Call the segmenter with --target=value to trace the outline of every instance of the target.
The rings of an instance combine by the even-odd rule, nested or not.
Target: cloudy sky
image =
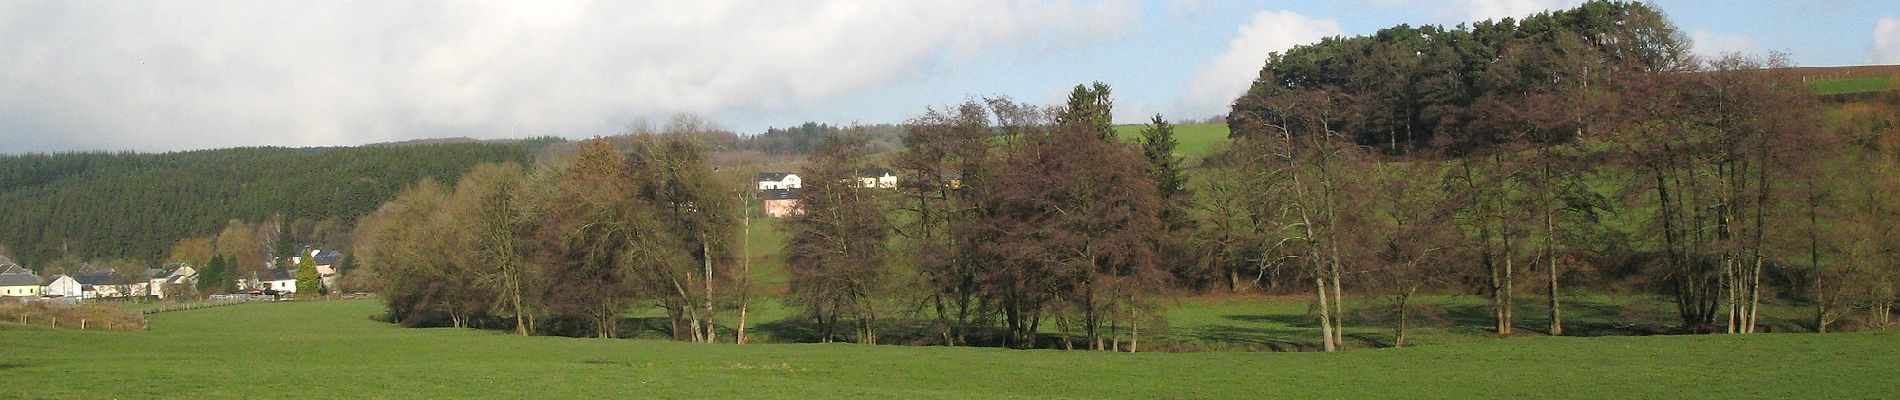
[[[1113,86],[1119,121],[1137,121],[1158,112],[1177,119],[1214,116],[1249,83],[1268,53],[1329,36],[1363,34],[1400,23],[1450,24],[1572,6],[1571,0],[1101,1],[648,1],[630,2],[238,1],[60,1],[2,0],[0,4],[0,153],[94,150],[166,151],[241,146],[330,146],[442,137],[503,138],[554,135],[576,138],[613,133],[632,122],[691,112],[745,134],[808,121],[835,123],[887,123],[975,96],[1005,95],[1027,102],[1055,103],[1075,84],[1099,79]],[[1799,65],[1900,64],[1900,3],[1876,0],[1656,1],[1695,42],[1699,53],[1784,51]]]

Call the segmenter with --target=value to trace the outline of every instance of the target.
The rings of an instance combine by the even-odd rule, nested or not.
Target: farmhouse
[[[857,170],[856,175],[858,187],[866,188],[893,189],[897,187],[897,176],[890,169],[878,167],[871,167]]]
[[[43,286],[42,295],[52,297],[83,297],[85,293],[84,286],[80,284],[70,276],[61,274],[62,275],[55,275]]]
[[[170,273],[166,275],[161,284],[167,285],[180,286],[191,286],[196,284],[197,278],[197,271],[192,267],[181,263],[176,265]]]
[[[123,289],[111,272],[93,272],[82,269],[82,272],[58,275],[54,276],[41,292],[47,296],[86,298],[115,297],[119,296]]]
[[[42,289],[40,285],[40,277],[28,270],[12,263],[4,257],[0,257],[0,297],[34,297],[39,296]]]
[[[293,271],[288,269],[273,267],[265,270],[263,274],[258,277],[259,284],[257,289],[262,290],[274,290],[280,293],[296,293],[296,288],[295,279]]]
[[[794,173],[784,172],[762,172],[758,174],[757,183],[758,190],[763,191],[778,189],[797,189],[802,188],[802,181],[800,177]]]
[[[313,260],[315,267],[320,279],[322,286],[326,288],[335,288],[342,257],[342,253],[334,250],[311,250],[309,253]]]
[[[762,206],[765,214],[770,217],[777,218],[783,218],[790,215],[803,214],[800,207],[801,193],[796,189],[773,189],[762,192],[761,197]]]

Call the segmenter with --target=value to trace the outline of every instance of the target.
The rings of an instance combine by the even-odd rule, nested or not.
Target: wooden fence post
[[[87,328],[87,322],[89,322],[85,319],[82,319],[82,322],[79,329],[84,330]]]

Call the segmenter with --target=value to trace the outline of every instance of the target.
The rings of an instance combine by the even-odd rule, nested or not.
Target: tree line
[[[583,141],[572,156],[533,165],[514,163],[479,165],[450,186],[424,178],[358,223],[354,255],[360,262],[359,277],[390,305],[390,320],[412,326],[434,325],[504,327],[519,333],[607,337],[623,336],[622,314],[639,305],[657,306],[667,313],[662,331],[679,340],[712,341],[718,337],[714,304],[719,284],[730,280],[723,266],[732,264],[739,195],[737,180],[714,172],[707,147],[690,127],[671,123],[665,130]]]
[[[1382,309],[1394,317],[1396,345],[1403,345],[1419,294],[1483,294],[1498,335],[1518,333],[1522,298],[1540,299],[1549,335],[1565,335],[1564,299],[1577,290],[1661,295],[1674,305],[1677,332],[1757,332],[1764,303],[1810,304],[1817,332],[1856,316],[1868,326],[1888,326],[1900,275],[1893,195],[1900,194],[1900,135],[1894,134],[1894,99],[1846,105],[1822,105],[1779,57],[1698,59],[1662,14],[1641,3],[1595,1],[1575,9],[1449,28],[1401,26],[1364,37],[1333,38],[1270,56],[1252,88],[1235,101],[1227,120],[1233,140],[1196,166],[1174,154],[1171,123],[1156,115],[1134,144],[1113,139],[1113,97],[1107,84],[1077,85],[1065,104],[1046,108],[994,97],[927,111],[902,125],[901,151],[878,157],[861,129],[822,129],[800,174],[806,183],[800,213],[781,223],[789,282],[783,300],[819,341],[1137,350],[1142,332],[1164,329],[1168,298],[1213,289],[1310,295],[1324,350],[1342,349],[1348,301]],[[451,187],[424,180],[360,224],[357,251],[398,321],[413,324],[497,324],[525,333],[620,335],[625,312],[650,307],[666,311],[664,330],[679,340],[714,341],[719,309],[741,311],[732,339],[744,342],[750,258],[733,255],[751,226],[746,182],[713,170],[691,132],[672,130],[585,141],[573,157],[535,165],[482,165]],[[856,170],[888,165],[902,177],[894,190],[855,185]]]
[[[1206,205],[1217,211],[1209,249],[1229,278],[1248,272],[1312,280],[1324,328],[1336,335],[1342,291],[1391,296],[1403,328],[1406,299],[1423,285],[1488,293],[1498,334],[1513,333],[1520,280],[1540,280],[1550,335],[1564,334],[1563,284],[1596,275],[1670,297],[1683,332],[1756,333],[1762,304],[1783,299],[1809,302],[1815,308],[1812,329],[1823,331],[1851,309],[1876,326],[1890,326],[1900,235],[1880,221],[1896,216],[1890,194],[1900,182],[1883,178],[1897,162],[1890,136],[1892,126],[1829,127],[1814,95],[1779,56],[1700,59],[1686,55],[1688,44],[1659,12],[1639,3],[1595,1],[1573,9],[1452,29],[1396,27],[1368,37],[1337,38],[1275,54],[1228,117],[1235,144],[1213,163]]]
[[[35,154],[0,156],[0,221],[0,240],[22,264],[42,271],[72,267],[89,260],[125,260],[153,265],[170,257],[168,250],[181,238],[217,236],[234,219],[256,224],[274,221],[284,229],[309,235],[297,241],[307,245],[346,246],[351,224],[421,177],[453,179],[472,165],[487,162],[528,162],[528,151],[520,144],[466,144],[308,149],[272,148],[243,148],[154,154],[126,153]]]

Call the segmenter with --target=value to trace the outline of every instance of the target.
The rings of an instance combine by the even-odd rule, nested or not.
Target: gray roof
[[[78,283],[85,285],[111,285],[116,284],[119,280],[113,273],[107,272],[82,272],[69,274],[67,275],[72,278]]]
[[[0,273],[0,286],[38,286],[41,280],[38,276],[31,273],[17,273],[10,272],[6,273]]]
[[[32,273],[31,271],[18,265],[0,264],[0,274],[17,274],[24,273],[28,274]]]
[[[290,270],[282,268],[267,268],[261,276],[259,276],[259,280],[266,281],[270,281],[289,280],[294,279],[294,275]]]
[[[5,257],[4,255],[0,255],[0,267],[13,266],[17,266],[19,265],[9,258]]]
[[[780,181],[793,173],[787,172],[760,172],[758,176],[757,180],[761,182],[768,181]]]
[[[316,254],[312,257],[315,265],[336,265],[340,263],[343,256],[340,252],[333,250],[318,250]]]
[[[763,191],[762,196],[763,200],[775,200],[800,199],[801,195],[800,191],[796,189],[772,189]]]
[[[869,167],[865,168],[861,168],[856,171],[858,177],[863,178],[880,178],[887,175],[893,176],[895,175],[893,171],[887,168],[879,167]]]

